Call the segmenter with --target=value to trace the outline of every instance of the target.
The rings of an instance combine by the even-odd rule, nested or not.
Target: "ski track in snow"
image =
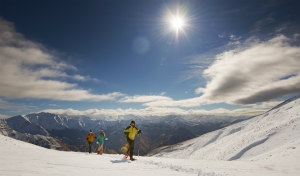
[[[234,156],[228,159],[229,161],[236,160],[242,157],[242,155],[248,151],[256,146],[260,145],[261,144],[262,144],[270,138],[268,137],[274,134],[270,134],[269,136],[265,138],[254,142],[245,147],[239,152]]]
[[[223,131],[219,131],[217,135],[216,135],[212,138],[205,144],[202,146],[204,147],[216,141],[223,133]]]

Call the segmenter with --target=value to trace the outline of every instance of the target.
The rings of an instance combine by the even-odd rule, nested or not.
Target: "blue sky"
[[[42,111],[87,115],[95,117],[128,115],[145,116],[155,115],[160,116],[173,114],[186,115],[214,114],[219,115],[252,115],[262,112],[288,98],[300,93],[300,14],[300,2],[293,0],[242,1],[238,0],[223,1],[219,0],[180,1],[132,0],[125,1],[109,0],[105,1],[97,0],[81,1],[77,0],[53,1],[42,1],[36,0],[22,1],[0,0],[0,116],[4,117]],[[172,24],[174,18],[180,18],[183,24],[175,28]]]

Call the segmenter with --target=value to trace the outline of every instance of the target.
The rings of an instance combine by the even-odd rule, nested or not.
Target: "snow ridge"
[[[284,145],[288,145],[287,147],[299,150],[300,146],[300,116],[299,112],[300,106],[300,97],[291,101],[289,101],[281,106],[273,109],[264,114],[252,118],[232,125],[216,131],[205,134],[197,138],[186,141],[179,144],[161,148],[162,149],[153,156],[172,158],[193,159],[218,160],[254,160],[258,156],[263,156],[268,159],[276,158],[276,154],[272,154],[272,157],[268,155],[271,151],[275,151]]]

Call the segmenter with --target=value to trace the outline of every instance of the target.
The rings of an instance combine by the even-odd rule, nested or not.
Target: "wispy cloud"
[[[133,96],[126,96],[119,100],[119,102],[126,103],[144,103],[148,102],[163,101],[172,101],[172,99],[168,97],[161,95],[137,95]]]
[[[87,81],[100,82],[101,82],[99,79],[90,77],[91,76],[86,76],[75,74],[77,75],[72,75],[71,78],[75,80],[83,82]]]
[[[61,114],[74,115],[81,115],[96,118],[111,120],[130,118],[134,117],[133,116],[141,118],[154,117],[162,117],[171,115],[184,116],[196,116],[200,117],[205,115],[220,116],[224,117],[225,116],[250,116],[259,114],[263,112],[262,110],[257,111],[249,109],[243,109],[229,110],[220,108],[212,110],[196,109],[190,109],[188,110],[180,108],[172,107],[149,107],[141,109],[135,109],[131,108],[125,109],[117,108],[119,109],[96,109],[78,110],[70,108],[68,109],[45,109],[40,112],[45,112]]]
[[[58,59],[54,52],[48,50],[40,44],[29,40],[16,31],[12,23],[0,18],[0,63],[1,61],[0,70],[0,97],[15,98],[30,98],[41,99],[64,100],[70,101],[89,100],[95,101],[112,100],[121,95],[121,93],[116,92],[108,94],[100,95],[90,93],[88,90],[80,89],[77,84],[68,82],[66,80],[62,81],[62,80],[71,78],[78,81],[99,81],[97,79],[77,74],[73,75],[68,74],[68,70],[77,71],[76,67],[68,64]]]
[[[228,51],[222,53],[216,56],[215,62],[207,69],[203,72],[203,76],[207,79],[207,84],[204,93],[203,98],[209,100],[219,102],[224,102],[242,104],[249,104],[267,101],[273,99],[279,98],[294,93],[300,93],[300,47],[292,45],[293,41],[283,35],[279,35],[265,42],[257,40],[249,40],[241,47]]]
[[[62,114],[73,115],[82,115],[91,117],[96,118],[106,119],[108,120],[123,119],[127,117],[132,118],[133,116],[141,118],[150,117],[162,117],[172,115],[182,116],[201,117],[206,115],[219,117],[232,116],[240,117],[242,116],[246,117],[258,115],[263,113],[270,109],[270,107],[274,107],[282,101],[270,101],[270,102],[252,105],[252,106],[243,107],[232,110],[222,108],[218,108],[210,110],[203,109],[199,108],[193,108],[189,109],[178,107],[170,107],[158,106],[148,107],[140,109],[129,108],[125,109],[120,108],[114,109],[101,109],[93,108],[95,109],[78,110],[70,108],[68,109],[45,109],[41,112],[46,112]]]

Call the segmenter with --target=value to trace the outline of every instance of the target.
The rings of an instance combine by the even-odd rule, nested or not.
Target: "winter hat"
[[[92,132],[91,128],[90,131],[91,132]]]
[[[135,124],[135,121],[133,120],[132,119],[131,123]]]

